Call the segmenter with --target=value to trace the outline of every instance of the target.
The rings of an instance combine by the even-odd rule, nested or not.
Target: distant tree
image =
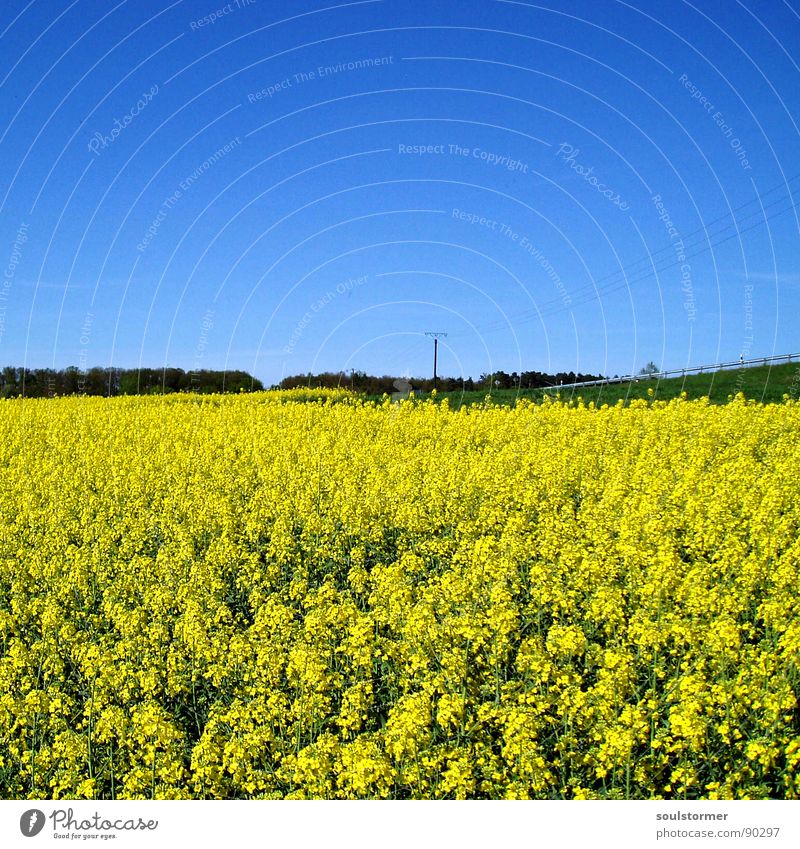
[[[0,396],[5,398],[14,397],[18,394],[17,379],[17,371],[15,367],[11,366],[5,366],[0,375]]]
[[[80,370],[74,366],[69,366],[61,372],[60,382],[62,394],[76,394],[79,390],[79,386],[81,379]]]
[[[122,395],[134,395],[139,393],[139,376],[137,370],[124,370],[121,374],[119,380],[119,393]]]
[[[17,378],[17,369],[12,366],[5,366],[0,375],[0,397],[7,398],[17,397],[19,393]]]
[[[91,395],[108,395],[107,382],[107,376],[103,368],[99,367],[92,367],[86,375],[85,384],[85,393]]]
[[[237,393],[241,391],[257,391],[264,388],[262,383],[254,378],[246,372],[240,371],[231,371],[224,374],[224,385],[225,391]]]
[[[163,372],[162,383],[166,391],[176,392],[181,390],[183,386],[184,371],[179,368],[165,368]]]
[[[72,365],[60,370],[49,368],[25,369],[6,365],[0,372],[0,398],[11,398],[21,395],[32,398],[74,394],[104,396],[147,394],[159,394],[184,391],[203,392],[217,392],[262,391],[264,387],[260,381],[244,371],[219,371],[207,370],[188,373],[179,368],[149,369],[124,369],[96,366],[84,371]]]
[[[638,375],[650,375],[658,373],[660,370],[658,366],[652,361],[649,361],[644,367],[639,370]]]
[[[339,386],[369,395],[395,394],[399,392],[398,383],[404,384],[408,382],[417,396],[433,390],[433,378],[413,378],[391,375],[371,375],[357,369],[348,373],[336,372],[325,372],[315,375],[309,373],[284,377],[274,388],[287,389],[299,387],[322,388]],[[471,378],[438,376],[438,388],[440,392],[477,391],[493,391],[497,389],[533,389],[542,387],[601,379],[603,375],[563,372],[554,375],[535,371],[515,372],[509,373],[499,370],[491,373],[481,373],[477,381]],[[230,373],[226,381],[226,389],[231,387]]]

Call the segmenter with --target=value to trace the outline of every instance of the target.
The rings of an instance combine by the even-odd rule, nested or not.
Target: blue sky
[[[425,331],[447,332],[440,345],[439,374],[476,377],[493,369],[629,373],[651,360],[667,368],[798,351],[800,213],[793,206],[800,195],[800,8],[795,0],[703,2],[393,2],[221,2],[10,0],[3,5],[0,158],[0,359],[3,365],[244,368],[270,384],[289,374],[356,369],[382,374],[429,375],[433,346]]]

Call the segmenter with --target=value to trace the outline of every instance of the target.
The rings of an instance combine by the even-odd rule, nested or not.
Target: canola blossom
[[[761,405],[738,398],[723,407],[683,400],[602,407],[551,402],[449,409],[445,402],[363,402],[343,392],[297,392],[246,395],[12,400],[0,403],[0,795],[4,798],[491,798],[800,798],[800,402]]]

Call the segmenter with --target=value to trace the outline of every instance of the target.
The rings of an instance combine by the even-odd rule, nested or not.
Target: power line
[[[764,216],[761,210],[746,216],[738,221],[734,221],[726,226],[721,228],[716,232],[708,234],[706,237],[687,244],[687,240],[699,231],[695,231],[680,239],[684,251],[706,244],[711,244],[711,239],[722,235],[733,227],[735,227],[737,232],[746,232],[754,227],[752,226],[741,230],[739,226],[745,223],[752,219],[757,219],[755,226],[759,226],[763,222],[770,220],[770,216]],[[647,276],[652,276],[652,272],[645,268],[637,270],[623,268],[595,280],[595,284],[621,275],[625,276],[625,269],[629,273],[635,275],[648,271]],[[772,216],[773,218],[784,212],[794,208],[794,198],[789,195],[771,202],[763,207],[764,210],[769,209],[790,199],[790,206]],[[674,260],[654,270],[659,273],[680,263]],[[676,243],[660,249],[651,256],[655,257],[657,253],[662,253],[667,250],[676,253]],[[579,292],[583,289],[593,288],[591,284],[585,284],[574,291]],[[651,266],[658,266],[663,260],[651,260]],[[727,238],[713,244],[722,244]],[[631,265],[638,265],[642,260],[640,260]],[[601,286],[600,290],[608,288]],[[693,256],[700,255],[696,252]],[[614,281],[617,283],[621,281]]]
[[[716,224],[731,217],[733,221],[720,229],[716,235],[736,224],[735,214],[748,206],[759,203],[759,210],[747,217],[760,214],[761,208],[767,209],[786,199],[792,197],[792,190],[788,190],[784,197],[765,205],[761,203],[764,198],[779,189],[788,188],[789,184],[800,178],[800,172],[787,180],[763,192],[757,197],[738,206],[694,230],[689,232],[681,237],[685,241],[701,233],[705,238],[709,237],[708,230]],[[670,243],[655,251],[644,255],[629,265],[633,266],[643,263],[650,263],[655,256],[673,250],[674,246]],[[623,273],[623,268],[595,280],[599,283],[604,280]],[[705,239],[700,239],[696,244],[702,243]]]
[[[624,289],[627,285],[636,284],[650,277],[657,276],[672,267],[679,265],[681,261],[676,261],[661,268],[644,274],[640,277],[629,280],[619,281],[615,284],[610,284],[602,289],[602,294],[607,294]],[[687,260],[701,255],[709,250],[727,242],[742,234],[761,226],[762,222],[757,222],[749,227],[742,229],[723,238],[714,243],[702,247],[694,253],[685,255]],[[542,312],[543,317],[552,315],[562,312],[575,306],[580,306],[587,303],[591,303],[596,297],[587,297],[575,304],[571,304],[569,308],[563,306]],[[795,209],[797,205],[793,204],[771,216],[764,220],[773,220]],[[556,301],[551,301],[547,303],[556,303]]]
[[[652,257],[665,251],[676,252],[675,243],[665,246],[654,253],[597,279],[592,283],[583,285],[573,290],[583,299],[565,306],[562,298],[551,299],[535,307],[525,309],[516,314],[514,323],[518,324],[566,311],[597,299],[602,294],[608,294],[662,273],[690,258],[696,257],[738,236],[796,209],[797,204],[791,192],[763,207],[766,210],[789,200],[789,205],[771,215],[764,215],[761,210],[746,216],[740,221],[735,220],[708,236],[707,229],[730,215],[721,216],[704,227],[691,232],[682,238],[684,251],[700,246],[699,250],[691,254],[685,252],[685,259],[672,261],[657,267],[660,261],[653,262]],[[498,319],[478,329],[489,332],[505,328],[507,321]],[[644,258],[652,264],[650,269],[631,270],[633,266],[640,264]],[[687,245],[685,241],[700,232],[706,232],[706,237]],[[756,217],[757,222],[743,229],[740,224]],[[734,232],[716,241],[711,241],[732,228],[736,228]],[[781,185],[781,187],[800,178],[799,173]],[[736,208],[735,212],[757,201],[750,201]],[[604,286],[595,285],[606,280],[613,281]],[[768,194],[775,190],[776,186],[763,194]],[[469,335],[465,331],[454,335]],[[627,274],[632,274],[634,279],[628,279]],[[587,295],[580,295],[584,290],[588,290]],[[549,309],[554,304],[559,307]]]
[[[591,300],[603,293],[619,290],[625,286],[662,273],[682,261],[678,260],[654,269],[643,269],[627,272],[634,275],[634,279],[630,280],[625,275],[629,266],[624,266],[620,269],[597,279],[593,283],[581,285],[571,293],[580,297],[583,290],[589,290],[592,294]],[[706,241],[702,239],[688,245],[685,244],[685,238],[689,238],[693,234],[688,234],[684,239],[684,250],[703,245],[702,249],[691,255],[686,255],[687,259],[699,255],[707,250],[725,242],[737,235],[748,231],[795,208],[794,199],[790,196],[786,196],[770,203],[765,209],[791,199],[790,206],[771,216],[762,216],[761,212],[747,216],[744,220],[754,217],[759,218],[755,225],[741,229],[735,221],[711,235],[716,238],[732,227],[738,228],[733,234],[716,242]],[[526,309],[517,314],[517,320],[533,314],[533,318],[540,315],[542,310],[554,304],[562,304],[562,298],[556,298],[545,301],[536,307]],[[623,275],[622,280],[617,280],[604,286],[596,286],[597,283],[614,278]],[[504,322],[497,320],[491,324],[491,329],[504,326]],[[675,253],[675,244],[666,247]],[[570,307],[565,307],[555,311],[560,312]]]

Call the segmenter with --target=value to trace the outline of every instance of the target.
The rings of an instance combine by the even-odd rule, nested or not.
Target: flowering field
[[[0,796],[40,798],[365,798],[800,798],[800,403],[760,406],[740,399],[722,407],[679,400],[595,409],[557,403],[451,410],[435,403],[369,404],[336,393],[326,401],[309,401],[300,393],[150,398],[22,400],[0,402]]]

